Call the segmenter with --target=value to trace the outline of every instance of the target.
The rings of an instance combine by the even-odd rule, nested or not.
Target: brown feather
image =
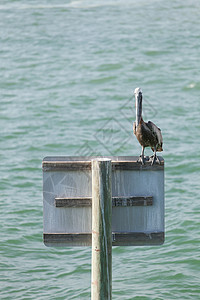
[[[136,128],[136,123],[134,123],[133,128],[134,133],[140,144],[144,147],[151,147],[152,151],[154,151],[154,147],[156,147],[156,151],[163,151],[162,146],[162,139],[161,130],[153,123],[149,121],[148,123],[144,122],[142,118],[141,119],[139,124]]]

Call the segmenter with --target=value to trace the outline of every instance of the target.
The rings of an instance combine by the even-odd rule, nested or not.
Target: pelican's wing
[[[149,121],[148,120],[148,124],[147,122],[146,124],[153,134],[155,137],[156,135],[156,137],[158,141],[158,145],[162,148],[163,140],[160,128],[157,127],[153,122]]]

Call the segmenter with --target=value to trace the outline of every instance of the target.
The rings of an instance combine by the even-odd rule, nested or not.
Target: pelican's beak
[[[136,107],[136,126],[138,126],[141,119],[142,113],[142,92],[140,91],[137,93],[135,93]]]

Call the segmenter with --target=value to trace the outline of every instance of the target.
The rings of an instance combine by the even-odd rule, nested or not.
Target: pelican
[[[159,159],[156,154],[156,151],[160,151],[159,152],[163,151],[162,147],[163,141],[161,132],[160,128],[159,128],[152,122],[151,121],[145,122],[144,121],[142,117],[142,92],[141,88],[137,87],[134,92],[136,103],[135,102],[136,110],[136,122],[134,122],[133,127],[133,131],[142,147],[142,151],[139,160],[138,158],[138,162],[141,162],[143,166],[145,164],[145,160],[144,153],[145,147],[151,147],[151,148],[154,153],[154,155],[150,157],[151,165],[152,165],[156,162],[160,163]]]

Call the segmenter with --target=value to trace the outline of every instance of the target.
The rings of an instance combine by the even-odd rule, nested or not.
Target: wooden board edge
[[[112,207],[124,207],[143,206],[152,206],[153,204],[153,196],[124,196],[118,197],[114,196],[113,198],[112,196]],[[56,207],[58,208],[65,207],[92,207],[92,197],[65,197],[67,198],[61,197],[56,197],[54,202]]]
[[[126,233],[116,232],[111,234],[113,239],[112,246],[156,246],[164,244],[165,238],[165,232],[147,232],[149,233],[141,232],[130,232]],[[50,247],[83,246],[91,246],[92,240],[92,233],[72,233],[74,234],[68,233],[69,234],[63,233],[43,233],[43,239],[45,246]]]
[[[73,157],[61,157],[56,157],[52,156],[54,157],[45,157],[42,162],[42,168],[44,172],[53,171],[72,171],[91,170],[91,160],[97,158],[101,158],[100,156],[94,157],[87,156],[85,157]],[[160,164],[156,162],[153,166],[151,166],[151,162],[147,162],[143,167],[141,163],[137,162],[138,157],[134,156],[108,156],[107,158],[111,159],[112,161],[112,170],[148,170],[163,170],[164,168],[164,161],[163,157],[159,156],[160,162]]]

